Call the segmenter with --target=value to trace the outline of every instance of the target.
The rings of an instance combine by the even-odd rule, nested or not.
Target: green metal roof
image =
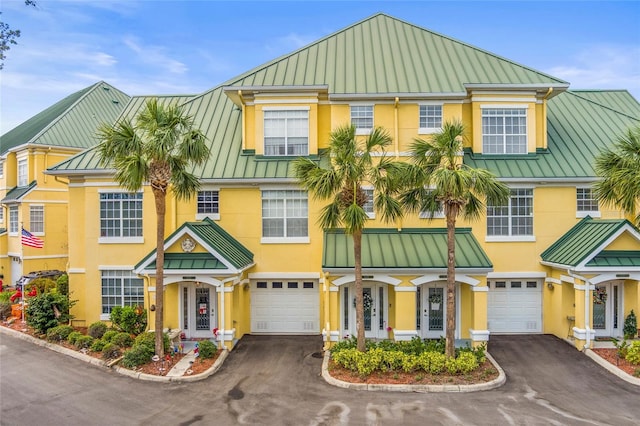
[[[547,151],[522,156],[496,155],[487,156],[467,152],[464,158],[465,163],[472,167],[486,169],[503,179],[520,179],[533,178],[542,179],[595,178],[593,167],[594,157],[602,150],[611,144],[615,137],[626,131],[629,127],[640,124],[640,119],[590,100],[571,92],[565,92],[548,101],[548,121],[547,125],[548,147]]]
[[[363,229],[362,242],[362,269],[433,269],[442,270],[447,268],[447,228],[411,228],[402,230],[382,228]],[[354,268],[353,241],[352,236],[345,234],[343,229],[325,231],[324,236],[322,269]],[[470,228],[456,228],[455,238],[456,248],[456,268],[465,269],[492,269],[492,264],[487,255],[473,235]]]
[[[33,180],[29,185],[22,187],[17,186],[8,191],[5,197],[0,202],[0,204],[4,204],[12,202],[16,202],[30,191],[37,185],[37,181]]]
[[[623,228],[627,227],[631,230],[637,230],[629,221],[622,219],[613,219],[609,220],[599,219],[594,219],[588,216],[580,221],[540,255],[543,261],[560,265],[575,266],[580,264],[591,256],[601,256],[601,254],[594,252]],[[598,262],[604,262],[604,257]]]
[[[67,147],[83,149],[96,145],[95,131],[99,123],[104,121],[111,122],[121,113],[129,98],[129,96],[105,82],[101,81],[70,95],[24,122],[0,137],[1,156],[11,149],[26,144]]]
[[[204,244],[207,249],[212,250],[208,253],[186,253],[178,255],[169,253],[164,254],[171,262],[171,269],[178,269],[177,265],[190,266],[186,269],[197,269],[198,265],[206,264],[214,267],[210,269],[227,269],[226,262],[239,270],[245,268],[253,264],[253,254],[238,241],[212,220],[206,218],[200,222],[186,222],[165,239],[165,247],[178,237],[185,234],[189,231]],[[155,249],[136,265],[134,269],[155,269],[155,259],[156,253]]]
[[[572,90],[571,92],[583,98],[634,117],[640,119],[640,103],[626,90]]]
[[[209,270],[226,269],[227,267],[218,259],[210,253],[165,253],[165,261],[164,266],[165,270],[195,270],[193,269],[202,270],[206,269]],[[148,265],[146,269],[156,269],[156,262],[154,261]]]
[[[601,252],[586,264],[586,266],[593,267],[640,267],[640,250],[634,251],[611,250]]]

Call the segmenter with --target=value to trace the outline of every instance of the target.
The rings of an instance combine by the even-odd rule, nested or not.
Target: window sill
[[[593,218],[600,218],[601,216],[601,212],[599,211],[578,211],[580,212],[576,212],[576,218],[583,218],[589,216]]]
[[[101,244],[140,244],[144,243],[144,238],[142,237],[127,238],[117,237],[99,237],[98,242]]]
[[[309,237],[296,237],[292,238],[276,237],[264,237],[260,239],[262,244],[307,244],[311,241]]]
[[[441,128],[419,128],[418,133],[419,134],[433,134],[438,132],[442,130]]]
[[[357,128],[355,132],[356,135],[370,135],[372,131],[372,129],[371,128],[367,129],[359,129]]]
[[[535,236],[485,236],[485,242],[535,242],[536,240]]]
[[[110,314],[100,314],[100,320],[103,321],[110,321]]]
[[[196,220],[201,221],[205,219],[206,218],[208,218],[215,221],[219,221],[220,219],[220,214],[218,213],[211,213],[207,214],[196,214]]]

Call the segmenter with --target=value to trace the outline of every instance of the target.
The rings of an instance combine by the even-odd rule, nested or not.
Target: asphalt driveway
[[[321,378],[321,338],[317,336],[245,336],[215,375],[195,383],[162,383],[144,382],[89,366],[81,362],[5,335],[0,335],[0,424],[5,425],[41,424],[44,418],[49,425],[157,424],[168,425],[235,425],[239,424],[262,425],[529,425],[636,425],[640,415],[640,388],[617,378],[565,343],[552,336],[492,336],[490,351],[507,373],[507,383],[498,389],[474,393],[425,394],[357,391],[332,387]]]

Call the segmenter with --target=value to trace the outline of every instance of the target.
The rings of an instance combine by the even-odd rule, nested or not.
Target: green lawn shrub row
[[[626,360],[632,364],[636,365],[640,365],[640,341],[635,341],[629,345],[625,358]]]

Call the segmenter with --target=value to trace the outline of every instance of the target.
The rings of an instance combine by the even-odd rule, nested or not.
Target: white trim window
[[[144,287],[143,280],[135,275],[132,271],[120,270],[101,270],[101,319],[109,319],[110,313],[114,307],[134,306],[144,306]]]
[[[18,235],[19,229],[19,211],[17,205],[9,206],[9,211],[8,215],[9,223],[9,234],[13,236]]]
[[[214,219],[219,219],[219,190],[204,190],[202,191],[198,191],[197,198],[197,218],[200,219],[207,217]]]
[[[373,105],[350,105],[350,114],[351,124],[355,126],[356,134],[361,135],[365,135],[371,133],[374,123],[374,109]]]
[[[365,187],[361,189],[366,193],[367,197],[367,202],[363,205],[363,209],[367,215],[369,219],[375,219],[374,196],[374,189],[372,188],[367,188]]]
[[[3,178],[4,176],[4,161],[0,160],[0,178]]]
[[[419,134],[429,134],[434,133],[441,129],[442,125],[442,104],[419,104]]]
[[[29,231],[33,234],[40,235],[44,235],[44,205],[30,205],[29,227]]]
[[[27,158],[23,158],[18,160],[17,165],[17,175],[18,187],[24,187],[28,185],[28,167]]]
[[[495,206],[487,205],[487,237],[507,237],[513,239],[519,239],[533,236],[533,189],[527,188],[519,188],[517,189],[511,189],[511,195],[506,205]]]
[[[527,108],[482,108],[482,132],[483,154],[527,154]]]
[[[592,217],[600,217],[600,213],[599,208],[598,201],[592,189],[587,187],[581,188],[576,188],[576,217],[584,217],[588,215]]]
[[[308,196],[305,191],[295,190],[262,190],[262,242],[266,243],[277,242],[308,242]]]
[[[309,151],[309,111],[304,109],[275,109],[273,110],[264,108],[264,156],[307,156]]]
[[[4,222],[4,210],[1,205],[0,208],[0,224],[3,224]]]
[[[130,241],[141,242],[143,233],[143,211],[142,202],[143,194],[140,192],[135,193],[115,192],[105,192],[100,194],[100,241],[105,242],[116,239],[120,242]]]

